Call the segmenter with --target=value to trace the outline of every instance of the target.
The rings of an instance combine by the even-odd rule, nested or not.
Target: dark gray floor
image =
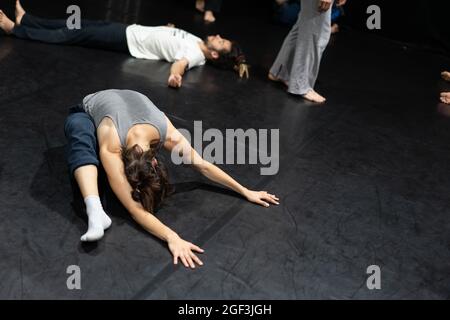
[[[53,46],[0,37],[0,212],[0,299],[125,299],[136,298],[159,299],[407,299],[450,299],[450,130],[450,120],[445,117],[446,109],[438,104],[438,90],[449,86],[439,80],[440,71],[450,66],[449,58],[403,48],[387,41],[346,30],[333,39],[326,53],[318,87],[330,100],[323,106],[315,106],[287,94],[280,87],[265,80],[265,75],[288,29],[270,25],[264,17],[247,20],[241,15],[229,20],[224,17],[216,26],[205,28],[185,4],[172,17],[170,7],[158,13],[151,9],[140,14],[140,23],[151,24],[167,20],[202,35],[211,29],[238,37],[249,53],[253,76],[250,80],[238,80],[235,74],[206,66],[188,72],[181,90],[170,90],[166,86],[169,65],[161,62],[139,61],[120,54],[79,48]],[[225,170],[249,187],[271,190],[281,198],[282,206],[263,209],[219,189],[196,186],[195,182],[205,181],[187,168],[172,168],[171,173],[179,191],[157,215],[185,238],[203,246],[205,266],[194,271],[172,266],[170,254],[164,244],[144,232],[122,211],[109,207],[114,226],[97,245],[81,246],[79,239],[87,224],[71,207],[71,189],[65,166],[63,124],[68,108],[89,93],[108,88],[128,88],[144,93],[169,115],[177,126],[191,128],[194,120],[202,120],[204,128],[280,128],[280,173],[272,177],[259,176],[259,166],[222,166]],[[382,290],[369,291],[366,286],[366,267],[376,264],[382,268]],[[66,286],[66,267],[79,264],[82,274],[82,291],[69,291]],[[34,14],[44,15],[45,10],[36,7]]]

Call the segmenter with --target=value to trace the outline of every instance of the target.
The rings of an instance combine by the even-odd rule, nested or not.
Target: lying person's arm
[[[141,204],[133,200],[131,194],[132,188],[125,177],[123,161],[118,153],[111,152],[106,148],[100,149],[100,156],[102,164],[106,172],[110,186],[117,197],[122,204],[128,211],[134,220],[139,224],[147,231],[157,237],[167,242],[174,259],[174,264],[177,264],[179,257],[185,266],[195,268],[195,263],[202,265],[201,261],[192,251],[203,253],[202,249],[180,238],[175,232],[165,225],[152,214],[144,209]]]
[[[168,120],[168,135],[170,138],[164,145],[166,149],[175,153],[182,154],[184,162],[192,165],[197,170],[210,180],[227,187],[244,196],[249,201],[269,208],[269,203],[275,204],[279,205],[279,200],[276,196],[264,191],[253,191],[244,187],[222,170],[213,164],[205,160],[192,148],[190,144],[178,130]]]
[[[168,84],[170,87],[177,88],[181,87],[182,83],[182,78],[184,74],[187,67],[188,67],[189,63],[187,59],[182,59],[173,63],[171,67],[170,74],[168,81]]]

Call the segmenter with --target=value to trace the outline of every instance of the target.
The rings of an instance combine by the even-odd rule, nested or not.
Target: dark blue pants
[[[73,45],[99,49],[118,51],[122,52],[129,53],[127,42],[126,33],[127,25],[118,23],[99,21],[81,20],[81,29],[69,30],[66,25],[66,20],[52,20],[35,17],[29,14],[25,14],[21,22],[21,26],[14,26],[13,33],[17,38],[39,41],[54,44]]]
[[[88,165],[94,165],[99,167],[100,163],[98,153],[98,145],[95,125],[92,118],[85,112],[81,105],[70,108],[70,113],[65,122],[64,129],[67,142],[66,156],[71,176],[73,176],[74,171],[80,167]]]

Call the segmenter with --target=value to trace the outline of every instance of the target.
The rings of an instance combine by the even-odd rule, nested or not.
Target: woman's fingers
[[[181,255],[180,258],[183,264],[186,268],[189,268],[189,265],[184,255]]]
[[[265,207],[269,207],[270,206],[269,203],[266,202],[260,199],[257,203]]]
[[[190,250],[189,250],[184,253],[186,254],[184,254],[187,261],[189,265],[192,269],[195,269],[195,265],[191,257],[190,252],[191,254]]]
[[[200,253],[204,253],[204,250],[197,246],[189,242],[183,241],[180,247],[173,250],[173,261],[174,265],[178,264],[179,259],[183,265],[187,268],[195,269],[196,264],[202,266],[203,262],[196,256],[193,251]]]
[[[273,196],[269,195],[268,195],[264,197],[264,200],[266,200],[270,202],[271,203],[276,204],[278,205],[279,203]]]
[[[271,197],[276,200],[279,201],[279,199],[276,195],[270,194]]]
[[[265,203],[265,202],[261,200],[265,200],[273,204],[275,204],[279,205],[279,199],[274,195],[270,194],[265,191],[261,191],[260,194],[260,199],[263,203],[259,203],[265,206],[267,205],[262,204]]]
[[[201,253],[204,253],[204,250],[199,247],[195,245],[191,244],[191,250]]]
[[[202,266],[203,264],[203,263],[195,254],[191,252],[190,255],[193,261],[199,265]]]

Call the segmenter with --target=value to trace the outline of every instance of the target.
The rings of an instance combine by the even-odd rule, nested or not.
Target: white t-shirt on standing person
[[[136,58],[154,60],[165,60],[172,63],[185,58],[189,63],[188,68],[205,65],[206,59],[198,44],[203,41],[199,38],[183,30],[175,28],[163,26],[155,27],[148,27],[135,24],[128,27],[126,31],[127,41],[129,50],[132,56]]]

